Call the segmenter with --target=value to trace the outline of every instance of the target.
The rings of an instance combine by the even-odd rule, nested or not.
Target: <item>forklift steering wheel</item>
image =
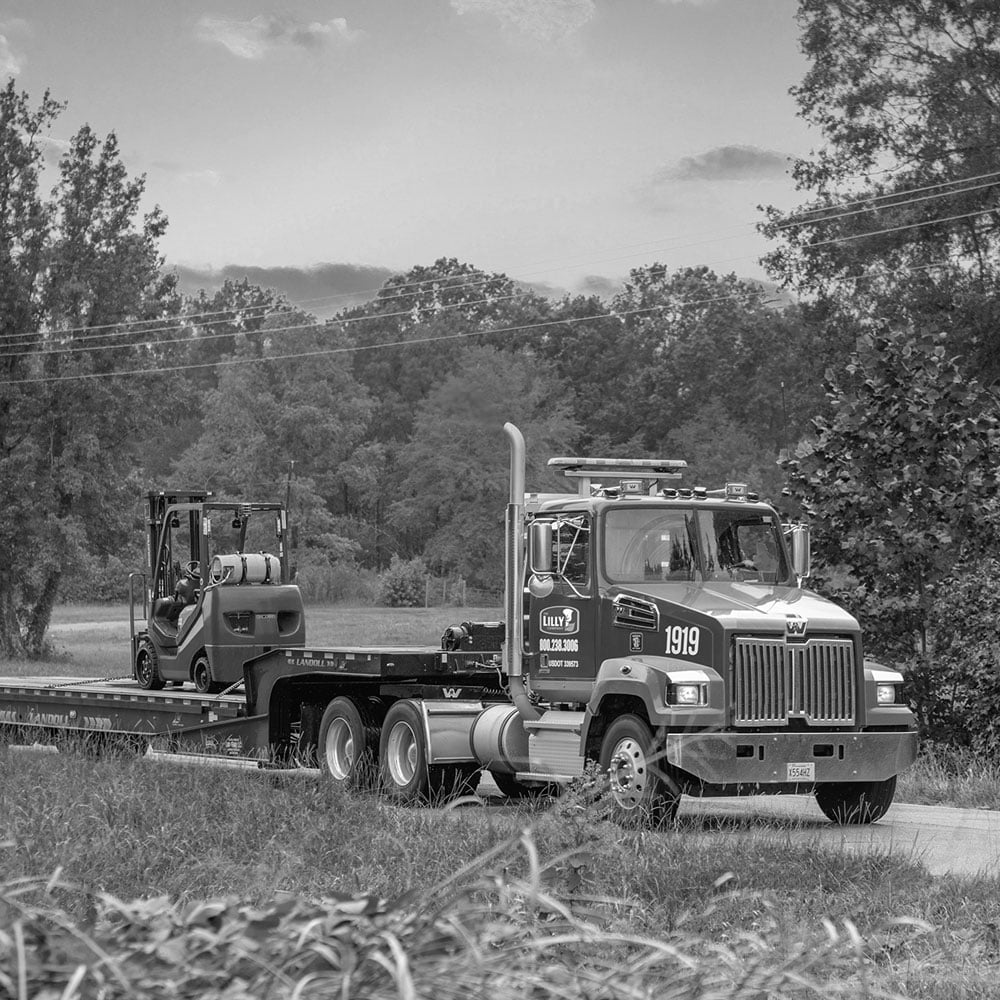
[[[196,560],[187,561],[183,566],[183,575],[194,580],[201,580],[201,572],[200,563]]]

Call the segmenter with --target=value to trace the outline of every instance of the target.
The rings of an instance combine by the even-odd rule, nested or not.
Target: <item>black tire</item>
[[[896,775],[884,781],[829,783],[817,785],[815,792],[817,804],[827,818],[839,825],[863,825],[875,822],[884,816],[892,804],[896,786]]]
[[[411,700],[396,701],[388,711],[382,724],[379,748],[379,773],[383,791],[388,797],[402,803],[411,803],[425,800],[428,794],[429,782],[427,755],[421,713]]]
[[[135,679],[140,687],[147,690],[159,690],[163,688],[165,683],[160,673],[156,649],[149,640],[143,640],[137,649],[133,671]]]
[[[613,722],[605,733],[600,750],[600,769],[608,775],[612,817],[622,825],[658,827],[673,824],[680,804],[680,793],[671,777],[648,724],[636,715],[624,715]]]
[[[324,710],[319,729],[317,751],[320,767],[335,786],[345,788],[369,788],[375,783],[379,753],[379,741],[380,733],[374,713],[367,702],[338,696]]]
[[[225,689],[226,685],[216,682],[213,677],[209,660],[206,654],[200,654],[196,659],[192,667],[192,678],[195,688],[199,693],[206,694],[217,693]]]

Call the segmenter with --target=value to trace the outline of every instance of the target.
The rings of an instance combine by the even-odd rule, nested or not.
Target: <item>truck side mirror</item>
[[[791,551],[793,570],[800,579],[805,579],[809,577],[811,572],[811,562],[810,531],[808,526],[803,524],[796,524],[791,527],[790,531]]]
[[[531,522],[528,528],[528,562],[530,574],[539,575],[551,575],[553,571],[552,561],[553,523],[549,521],[541,521],[537,520]]]

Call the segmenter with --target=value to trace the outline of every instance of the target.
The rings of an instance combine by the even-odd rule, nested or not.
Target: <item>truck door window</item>
[[[557,575],[578,589],[589,587],[590,578],[590,527],[588,518],[581,516],[561,519],[556,522],[553,534],[553,553],[552,564],[556,569]]]

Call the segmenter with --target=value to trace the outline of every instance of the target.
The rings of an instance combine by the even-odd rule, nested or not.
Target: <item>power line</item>
[[[460,333],[326,349],[291,354],[244,358],[228,358],[210,362],[70,375],[53,376],[3,381],[0,385],[21,385],[93,380],[114,377],[177,373],[183,371],[211,369],[328,356],[467,339],[494,334],[505,334],[531,331],[604,319],[623,319],[628,316],[641,315],[671,308],[688,307],[738,299],[737,295],[729,294],[701,299],[673,301],[631,310],[609,312],[577,317],[563,317],[516,326],[482,329]],[[895,269],[892,274],[909,273],[949,265],[951,261],[940,261],[927,264]],[[325,324],[290,327],[283,330],[326,329]],[[868,275],[856,275],[843,281],[859,281]],[[281,327],[266,333],[284,332]]]
[[[870,203],[941,188],[959,185],[992,177],[1000,177],[1000,170],[974,176],[902,190],[842,204],[810,210],[807,214],[825,212],[832,208],[848,208],[854,205],[871,206],[854,212],[823,216],[814,220],[799,217],[780,224],[776,227],[779,231],[796,227],[832,221],[884,208],[894,208],[992,186],[985,184],[938,192],[921,198],[897,201],[890,205],[874,206]],[[382,303],[406,297],[427,286],[439,285],[448,290],[472,288],[503,278],[513,282],[523,280],[535,272],[529,272],[518,277],[499,275],[480,277],[466,281],[437,276],[391,286],[391,293],[372,300]],[[189,323],[193,320],[217,316],[223,317],[211,323],[197,323],[202,327],[234,322],[239,318],[258,318],[250,315],[258,310],[265,314],[276,307],[274,302],[199,313],[178,315],[177,321]],[[57,336],[79,333],[90,335],[94,340],[112,335],[97,332],[103,330],[120,330],[122,322],[91,326],[64,327],[58,330],[22,332],[0,335],[0,340],[36,338],[40,335]],[[289,307],[341,298],[348,299],[368,292],[363,290],[355,293],[337,293],[288,303]],[[669,246],[658,246],[661,251],[670,252],[720,241],[723,236]],[[128,330],[120,334],[168,332],[175,326],[161,327],[138,331]],[[628,259],[627,255],[592,259],[583,263],[606,263],[610,261]],[[753,222],[716,231],[726,233],[753,227]],[[127,321],[131,324],[162,323],[162,319]],[[624,246],[640,247],[657,246],[658,240]],[[368,290],[376,296],[390,286],[387,281],[381,288]],[[738,256],[729,260],[746,259]]]
[[[942,181],[914,188],[904,188],[899,190],[839,204],[809,209],[799,215],[775,227],[780,230],[800,225],[809,225],[849,216],[857,213],[849,212],[843,215],[825,216],[812,220],[802,218],[803,215],[817,214],[834,209],[847,209],[857,205],[864,206],[869,205],[873,202],[886,200],[904,195],[916,194],[938,188],[953,186],[993,178],[1000,178],[1000,171],[992,171],[978,175],[947,181]],[[986,187],[993,187],[994,183],[987,183],[957,190],[942,191],[928,198],[949,197],[967,190],[975,190]],[[910,201],[884,206],[875,206],[871,209],[862,209],[860,215],[865,211],[886,207],[893,208],[903,204],[908,204],[926,199],[914,199]]]

